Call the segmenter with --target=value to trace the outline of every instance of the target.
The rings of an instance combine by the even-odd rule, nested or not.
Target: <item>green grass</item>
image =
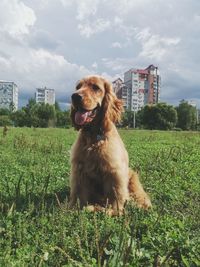
[[[151,197],[153,205],[153,211],[147,212],[139,209],[133,205],[127,205],[125,215],[120,217],[110,217],[103,213],[90,213],[84,210],[71,211],[67,207],[67,199],[69,195],[69,175],[70,169],[69,160],[70,148],[76,137],[76,132],[72,129],[44,129],[10,128],[6,137],[2,135],[3,129],[0,127],[0,266],[90,266],[200,266],[200,249],[199,244],[200,236],[199,232],[200,222],[200,134],[191,132],[168,132],[119,130],[129,153],[131,167],[140,171],[142,183]]]

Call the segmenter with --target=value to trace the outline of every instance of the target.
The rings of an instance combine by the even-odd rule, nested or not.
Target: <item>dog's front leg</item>
[[[114,211],[114,212],[118,212],[120,214],[122,213],[124,209],[124,205],[125,203],[128,199],[128,194],[127,185],[126,187],[122,186],[123,187],[119,186],[121,187],[115,186],[117,187],[113,187],[114,194],[114,198],[112,203],[112,207]]]
[[[82,208],[88,204],[89,197],[88,190],[84,187],[78,186],[78,187],[73,189],[72,187],[70,197],[70,201],[69,205],[71,209],[72,208],[77,204]]]
[[[111,205],[114,213],[117,214],[121,214],[123,211],[125,202],[127,201],[129,197],[128,186],[128,179],[124,178],[119,174],[116,173],[116,174],[106,181],[104,189],[105,194],[109,204]]]
[[[71,209],[73,207],[77,204],[80,205],[81,209],[84,205],[85,207],[88,203],[89,197],[89,187],[87,183],[87,179],[83,176],[83,173],[79,172],[77,167],[76,166],[72,169],[71,173],[70,188],[71,188],[70,197],[70,201],[69,205]]]
[[[72,208],[77,204],[78,192],[78,187],[77,180],[76,178],[72,176],[71,178],[70,189],[70,198],[69,207]]]

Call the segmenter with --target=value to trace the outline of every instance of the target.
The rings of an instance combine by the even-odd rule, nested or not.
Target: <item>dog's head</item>
[[[71,117],[73,125],[77,129],[83,128],[89,125],[94,125],[104,129],[108,126],[111,121],[115,123],[120,121],[121,117],[121,113],[123,110],[123,105],[122,101],[117,98],[112,89],[112,85],[107,80],[100,76],[88,76],[79,81],[76,87],[76,91],[72,95]]]

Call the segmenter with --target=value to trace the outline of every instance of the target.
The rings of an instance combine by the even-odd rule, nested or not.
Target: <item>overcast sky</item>
[[[119,76],[123,77],[123,72],[131,68],[145,68],[151,64],[158,66],[161,74],[162,83],[161,94],[161,101],[165,101],[171,104],[178,104],[181,99],[195,100],[200,108],[200,0],[62,0],[0,0],[0,80],[11,80],[17,83],[20,89],[19,96],[21,105],[26,103],[27,99],[34,96],[35,88],[45,86],[56,89],[56,99],[61,103],[67,102],[77,80],[86,75],[95,73],[103,75],[112,80]]]

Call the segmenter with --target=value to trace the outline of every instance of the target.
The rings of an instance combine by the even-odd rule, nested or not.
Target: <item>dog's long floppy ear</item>
[[[103,120],[105,123],[106,124],[110,121],[114,122],[115,123],[119,123],[121,119],[121,114],[123,110],[123,101],[117,98],[113,90],[111,83],[106,80],[104,85],[105,89],[105,94],[102,105],[102,109]]]

